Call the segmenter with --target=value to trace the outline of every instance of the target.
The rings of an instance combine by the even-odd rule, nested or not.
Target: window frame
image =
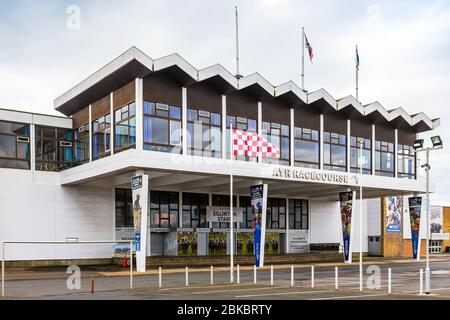
[[[186,131],[188,136],[187,139],[187,154],[193,156],[197,156],[217,158],[221,158],[223,153],[222,146],[222,120],[223,114],[205,110],[203,110],[197,107],[187,107],[187,117],[186,122],[187,126]],[[194,139],[196,138],[194,133],[193,136],[189,130],[189,127],[192,126],[195,133],[195,125],[199,124],[202,126],[202,149],[196,148]],[[212,128],[220,130],[219,151],[212,149]],[[203,126],[208,125],[209,141],[204,141],[203,130]],[[213,124],[212,115],[218,115],[220,119],[218,124]],[[190,112],[196,112],[196,120],[190,120]],[[200,116],[202,118],[209,118],[208,122],[199,121]],[[204,146],[205,142],[208,143],[206,149]],[[204,113],[204,115],[200,115],[200,113]],[[205,116],[207,112],[209,115]],[[199,151],[201,155],[197,154]]]
[[[416,154],[413,147],[406,144],[398,144],[397,149],[397,177],[403,178],[414,179],[416,178],[417,171],[416,164]],[[413,172],[414,173],[410,174],[404,170],[405,167],[405,162],[410,158],[412,159],[413,167]],[[400,170],[400,164],[402,164],[402,168],[403,170]],[[408,152],[404,152],[405,149],[409,150]]]
[[[360,167],[358,161],[361,143],[363,147],[363,155],[365,150],[369,155],[369,159],[368,162],[369,168],[364,168],[364,166],[363,165],[362,172],[364,174],[371,175],[372,171],[372,140],[369,138],[358,137],[354,136],[350,136],[350,172],[355,173],[360,173]],[[357,163],[356,168],[354,165],[353,167],[352,158],[352,152],[356,152],[357,157]],[[368,148],[367,146],[367,142],[368,140],[370,144]],[[355,140],[355,144],[353,144],[353,140]]]
[[[375,143],[375,175],[382,176],[394,177],[395,173],[395,166],[397,165],[397,161],[395,158],[394,148],[394,144],[393,142],[389,142],[376,140]],[[385,170],[381,169],[383,168],[383,154],[389,154],[391,155],[392,163],[392,171]],[[377,169],[377,161],[379,161],[380,167],[380,169]],[[389,151],[389,150],[392,145],[392,151]]]
[[[135,148],[136,146],[136,124],[134,127],[130,126],[129,122],[134,119],[136,122],[136,101],[124,105],[114,110],[113,120],[112,121],[114,124],[114,153],[116,153]],[[127,137],[128,143],[124,146],[118,147],[117,139],[117,127],[124,122],[128,122],[127,127]],[[130,143],[131,134],[129,133],[133,130],[130,128],[134,128],[134,143]],[[119,110],[121,110],[121,119],[117,122],[116,115]],[[134,114],[130,115],[130,108],[133,104],[135,110]],[[127,113],[128,113],[127,117],[123,118],[122,117],[124,113],[124,108],[128,109]]]
[[[347,164],[349,160],[347,157],[347,136],[348,135],[334,132],[323,131],[323,136],[323,162],[323,166],[325,170],[330,170],[334,171],[347,172]],[[333,146],[344,147],[344,153],[345,160],[343,165],[333,163]],[[329,155],[330,161],[328,164],[325,160],[326,152],[326,145],[329,145]],[[340,143],[341,139],[344,139],[345,143]],[[329,140],[325,137],[329,134]],[[337,138],[337,143],[336,141]]]
[[[278,136],[280,140],[280,145],[277,145],[280,151],[280,157],[275,159],[267,158],[263,158],[262,161],[263,163],[267,163],[285,165],[290,165],[290,159],[291,155],[290,148],[291,144],[290,133],[290,125],[283,124],[275,122],[266,121],[262,121],[262,134],[263,138],[267,140],[268,142],[272,142],[272,136]],[[282,157],[284,149],[282,146],[282,140],[287,138],[288,146],[286,151],[289,157],[285,158]],[[283,127],[287,128],[287,135],[283,133]],[[273,133],[277,131],[275,130],[279,130],[279,134]]]
[[[312,129],[301,127],[294,127],[294,166],[319,169],[320,167],[320,134],[319,130]],[[295,156],[297,148],[296,147],[296,141],[304,141],[317,144],[317,162],[306,161],[302,160],[297,160]],[[313,139],[313,133],[317,133],[317,139]],[[300,135],[297,135],[297,131],[300,131]],[[309,131],[310,133],[306,132]],[[308,137],[309,134],[309,139]]]
[[[13,125],[20,125],[28,128],[28,136],[24,135],[19,135],[12,133],[8,133],[0,132],[0,136],[14,137],[15,143],[15,158],[10,157],[6,157],[0,156],[0,168],[18,169],[23,170],[31,170],[31,133],[30,135],[31,125],[28,123],[24,123],[12,121],[0,120],[0,122],[7,123]],[[27,159],[22,159],[18,157],[18,147],[20,144],[24,144],[28,146],[27,149]],[[10,166],[3,166],[3,161],[8,162],[16,162],[14,161],[25,163],[27,164],[27,168],[21,168]],[[28,142],[19,141],[20,137],[27,138]]]
[[[91,147],[92,149],[92,161],[97,160],[111,155],[111,123],[112,121],[110,112],[92,121],[91,125],[92,135]],[[98,134],[103,134],[103,143],[104,151],[102,152],[99,151],[97,155],[94,152],[94,136]],[[95,122],[103,118],[104,121],[98,123],[98,129],[94,130]],[[109,148],[106,149],[107,136],[109,136],[108,141]],[[106,120],[109,115],[109,124]],[[104,124],[103,127],[99,128],[101,124]],[[101,144],[99,144],[98,147],[100,149]]]

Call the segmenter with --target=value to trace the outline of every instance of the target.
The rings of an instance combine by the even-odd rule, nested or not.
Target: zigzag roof
[[[187,85],[197,82],[212,80],[219,81],[227,92],[241,90],[251,87],[257,87],[261,94],[274,98],[289,94],[305,104],[312,104],[318,101],[324,101],[333,109],[338,111],[351,106],[354,111],[364,116],[368,116],[375,113],[389,122],[397,121],[401,118],[408,126],[412,127],[418,132],[436,129],[440,124],[440,119],[432,119],[423,113],[410,115],[402,108],[388,110],[377,101],[363,105],[351,95],[337,100],[324,89],[311,92],[304,91],[292,81],[287,82],[275,87],[258,73],[254,73],[239,79],[222,66],[218,64],[199,70],[195,68],[178,54],[171,54],[158,59],[152,59],[134,46],[124,53],[59,97],[54,100],[54,108],[67,115],[71,115],[88,104],[101,98],[113,89],[117,89],[128,82],[137,77],[144,77],[154,72],[172,72],[181,84]]]

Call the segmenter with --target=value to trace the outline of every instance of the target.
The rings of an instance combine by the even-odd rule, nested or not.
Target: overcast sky
[[[239,4],[241,71],[245,76],[257,71],[275,86],[291,80],[300,85],[300,30],[303,25],[315,55],[313,64],[306,63],[306,89],[310,91],[325,88],[335,99],[354,94],[354,81],[355,45],[358,44],[360,59],[360,102],[366,104],[377,100],[388,109],[403,107],[410,115],[423,111],[432,118],[441,118],[441,127],[433,133],[442,135],[446,145],[450,144],[447,116],[450,105],[450,1],[370,1],[230,0],[194,0],[72,1],[50,0],[46,1],[0,0],[0,107],[54,114],[53,100],[132,46],[136,46],[154,59],[176,52],[198,69],[218,63],[235,73],[234,22],[234,5]],[[446,148],[431,154],[431,175],[436,184],[436,194],[432,196],[433,203],[450,203],[450,186],[448,170],[450,166],[450,150]],[[73,10],[73,6],[80,9],[79,25]]]

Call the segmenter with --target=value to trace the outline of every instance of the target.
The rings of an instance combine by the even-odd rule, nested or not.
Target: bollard
[[[210,284],[213,285],[213,266],[211,266],[210,269]]]
[[[254,284],[257,284],[257,276],[256,265],[254,265]]]
[[[423,295],[423,269],[420,269],[420,278],[419,291],[419,295]]]
[[[391,268],[388,268],[388,294],[391,294],[392,290],[391,282],[392,282]]]
[[[237,268],[237,284],[240,284],[240,267],[238,263]]]
[[[187,286],[189,285],[188,272],[188,267],[186,267],[185,270],[186,274],[185,275],[185,285]]]
[[[311,266],[311,288],[314,288],[315,287],[314,278],[314,266]]]
[[[294,267],[295,266],[291,265],[291,282],[290,284],[293,288],[294,284]]]
[[[95,293],[95,280],[92,280],[91,283],[91,294]]]
[[[162,287],[162,267],[159,267],[159,287]]]
[[[339,287],[338,274],[338,266],[335,266],[335,288],[337,291]]]
[[[273,286],[273,265],[271,265],[271,272],[270,277],[271,275],[270,281],[270,285]]]

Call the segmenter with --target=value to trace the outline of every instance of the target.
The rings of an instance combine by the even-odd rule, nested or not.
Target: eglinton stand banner
[[[419,247],[420,229],[420,221],[421,211],[422,197],[411,197],[408,199],[409,205],[410,218],[411,232],[412,245],[413,259],[417,259]]]
[[[344,251],[343,249],[344,256],[344,260],[347,264],[352,262],[352,254],[350,246],[351,227],[352,223],[352,218],[353,200],[355,197],[355,191],[350,192],[345,192],[339,193],[340,203],[340,209],[342,232],[343,237],[343,241]]]
[[[251,203],[253,211],[253,222],[254,242],[255,264],[258,267],[262,267],[264,264],[264,255],[265,235],[266,219],[267,197],[268,186],[269,185],[265,184],[250,186],[250,191]]]

